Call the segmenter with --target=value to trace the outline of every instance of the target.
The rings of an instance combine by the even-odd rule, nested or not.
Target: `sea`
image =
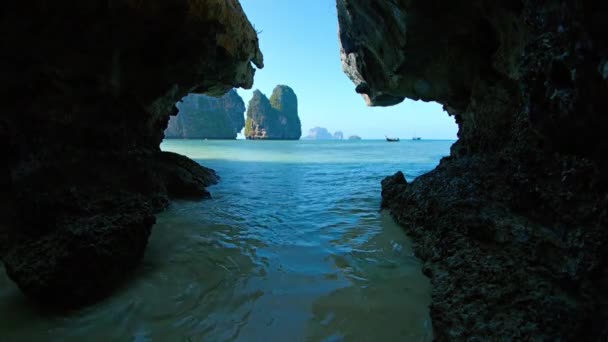
[[[434,168],[448,152],[454,141],[434,140],[387,142],[383,140],[331,141],[165,140],[160,147],[164,150],[183,154],[216,171],[221,178],[219,184],[209,188],[213,198],[201,201],[176,201],[158,217],[143,262],[130,281],[103,302],[82,309],[61,313],[39,308],[28,301],[0,268],[0,341],[375,341],[431,341],[433,337],[429,316],[430,282],[421,272],[421,264],[413,254],[410,241],[402,229],[381,208],[381,179],[401,170],[409,181]]]

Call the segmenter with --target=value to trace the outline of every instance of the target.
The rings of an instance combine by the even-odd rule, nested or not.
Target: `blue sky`
[[[326,127],[331,132],[342,130],[346,136],[355,134],[365,138],[382,138],[386,135],[407,138],[417,135],[427,139],[456,139],[457,127],[453,118],[447,115],[439,104],[407,100],[397,106],[389,107],[367,107],[364,101],[354,90],[355,86],[342,71],[339,51],[337,15],[334,0],[240,0],[245,12],[259,34],[260,46],[265,58],[265,67],[256,73],[253,90],[237,89],[247,105],[254,89],[259,89],[269,97],[276,84],[286,84],[293,88],[298,97],[300,117],[304,136],[314,126]]]

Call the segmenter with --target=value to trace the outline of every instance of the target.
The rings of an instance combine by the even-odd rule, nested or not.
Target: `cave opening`
[[[193,78],[185,61],[177,60],[169,67],[155,58],[137,64],[136,48],[120,47],[111,52],[108,65],[98,61],[111,75],[101,81],[97,102],[106,101],[119,109],[110,114],[94,106],[88,94],[82,102],[67,103],[51,126],[59,129],[35,140],[49,143],[49,151],[64,150],[66,158],[47,162],[37,172],[44,173],[40,198],[31,192],[28,204],[37,210],[29,219],[39,231],[29,230],[19,237],[19,245],[2,256],[8,274],[0,276],[0,312],[11,312],[12,321],[0,323],[0,331],[10,339],[48,339],[52,331],[77,337],[162,339],[172,335],[193,339],[224,340],[233,335],[248,340],[294,335],[323,340],[338,335],[392,340],[404,335],[423,340],[433,339],[429,315],[430,285],[405,233],[381,207],[381,179],[401,169],[410,181],[435,167],[455,140],[455,125],[438,104],[407,101],[391,108],[367,107],[353,83],[342,73],[335,8],[326,16],[327,22],[303,43],[289,50],[266,47],[265,68],[256,73],[256,86],[262,91],[230,90],[233,86],[247,87],[252,80],[251,63],[262,65],[261,53],[246,44],[250,37],[225,44],[215,56],[206,56],[216,64],[228,57],[228,47],[240,46],[248,61],[229,61],[226,73],[236,78],[193,87],[186,83]],[[86,158],[56,143],[50,144],[55,133],[72,131],[88,136],[83,127],[97,132]],[[71,88],[74,102],[83,76],[67,66],[46,100],[62,99],[55,95]],[[75,311],[44,314],[32,309],[21,292],[49,306],[78,307]],[[260,29],[261,44],[283,34],[274,44],[283,45],[286,36],[302,34],[255,24]],[[162,41],[176,52],[188,46],[192,28],[177,45]],[[135,32],[132,45],[145,44],[144,34]],[[194,89],[214,95],[182,95]],[[112,149],[104,149],[103,137],[111,137]],[[315,67],[305,69],[296,64],[306,60]],[[159,73],[139,73],[153,65]],[[84,120],[75,119],[80,111],[90,114]],[[250,141],[234,138],[252,132]],[[385,137],[401,137],[401,142],[388,142]],[[217,69],[211,67],[199,73],[206,76]],[[183,79],[186,84],[173,85],[174,77]],[[156,145],[165,126],[160,152]],[[66,60],[81,60],[80,52]],[[299,21],[313,20],[310,12]],[[297,142],[284,140],[309,136]],[[281,129],[275,136],[273,125]],[[85,146],[67,144],[72,149]]]
[[[204,95],[190,95],[177,104],[185,115],[171,118],[167,138],[213,139],[233,137],[233,130],[237,132],[237,139],[246,138],[247,122],[242,120],[243,112],[251,107],[253,112],[284,121],[295,111],[300,122],[301,139],[316,136],[316,131],[308,132],[314,128],[325,128],[320,135],[329,138],[325,131],[331,134],[340,133],[346,138],[353,136],[365,139],[384,139],[385,135],[409,139],[415,136],[427,139],[457,140],[457,127],[452,116],[445,115],[445,110],[427,95],[445,84],[431,82],[427,77],[417,76],[409,85],[412,90],[411,98],[425,101],[414,101],[386,94],[380,94],[386,98],[394,98],[391,106],[377,101],[378,94],[364,94],[370,85],[359,78],[349,65],[349,44],[355,44],[346,36],[338,32],[338,13],[335,1],[323,1],[311,6],[304,4],[273,4],[269,2],[254,2],[240,1],[246,14],[258,33],[261,50],[266,52],[264,56],[265,67],[256,73],[253,89],[236,89],[218,102]],[[194,127],[192,133],[184,132],[187,126],[203,126],[190,120],[196,111],[208,116],[208,112],[199,110],[204,107],[215,109],[224,106],[233,111],[222,116],[210,124],[214,127],[219,125],[224,135],[204,134],[205,127]],[[394,58],[386,54],[392,49],[388,46],[381,45],[369,53],[378,57],[368,59],[365,67],[369,74],[380,74],[394,66],[375,61]],[[281,85],[286,85],[294,94],[291,109],[286,112],[277,111],[275,104],[283,103]],[[298,138],[285,132],[277,132],[269,139]],[[251,139],[265,138],[256,131],[252,130]],[[315,26],[306,30],[301,29],[314,20]],[[388,106],[366,108],[363,101],[372,106]],[[234,129],[223,126],[229,126],[229,122],[234,122]],[[376,103],[370,102],[370,96],[375,96]],[[264,125],[257,125],[260,130],[266,130]],[[338,1],[339,8],[343,1]]]
[[[0,314],[12,318],[0,321],[0,335],[9,340],[66,338],[112,340],[284,340],[287,335],[309,340],[487,340],[510,338],[526,340],[606,340],[608,265],[606,255],[608,216],[606,145],[607,43],[602,24],[608,7],[598,1],[453,1],[343,1],[279,2],[268,0],[175,0],[59,3],[52,6],[13,1],[0,16],[4,83],[0,134],[4,156],[0,256],[5,271],[0,278]],[[203,126],[188,120],[187,107],[202,109]],[[191,91],[219,97],[184,97]]]

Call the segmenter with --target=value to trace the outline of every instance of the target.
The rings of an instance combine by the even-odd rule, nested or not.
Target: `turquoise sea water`
[[[413,256],[407,237],[385,212],[380,211],[380,182],[383,177],[402,169],[409,180],[433,168],[448,151],[453,141],[403,141],[395,144],[382,141],[226,141],[169,140],[163,143],[162,149],[184,154],[217,171],[223,180],[209,189],[214,199],[200,202],[177,202],[158,217],[143,264],[133,279],[110,298],[94,306],[66,314],[42,312],[28,303],[3,273],[0,278],[0,341],[106,341],[110,340],[131,341],[428,341],[433,338],[427,307],[430,300],[429,281],[420,273],[420,264]]]

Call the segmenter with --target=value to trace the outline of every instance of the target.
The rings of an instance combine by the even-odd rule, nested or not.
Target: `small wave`
[[[252,144],[245,142],[220,142],[172,141],[162,147],[199,159],[200,163],[217,169],[222,177],[220,184],[211,188],[213,200],[198,202],[177,202],[158,217],[143,264],[132,282],[105,302],[68,315],[43,315],[29,307],[14,286],[4,275],[0,276],[0,312],[10,313],[11,320],[0,320],[0,329],[7,340],[89,339],[93,337],[100,340],[269,340],[283,336],[300,336],[314,341],[361,340],[428,340],[430,328],[428,317],[429,285],[412,253],[407,237],[386,213],[380,211],[380,181],[385,176],[402,169],[410,179],[430,170],[449,149],[450,142],[418,144],[415,151],[406,144],[387,145],[381,142],[366,142],[355,144],[310,144],[301,142]]]

